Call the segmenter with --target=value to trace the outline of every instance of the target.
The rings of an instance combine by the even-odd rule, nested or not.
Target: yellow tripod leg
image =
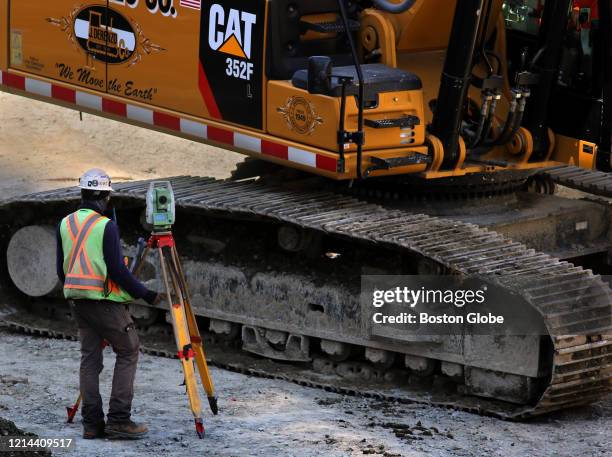
[[[160,247],[159,252],[160,257],[162,274],[167,293],[168,304],[170,302],[170,312],[176,343],[177,343],[178,355],[182,365],[189,402],[194,418],[197,432],[199,437],[202,438],[204,434],[204,429],[202,417],[202,408],[196,380],[193,360],[195,357],[195,352],[193,351],[187,318],[185,311],[183,298],[177,283],[177,278],[170,272],[173,286],[178,303],[174,303],[172,295],[170,291],[170,284],[168,278],[168,273],[162,249]]]
[[[213,382],[209,370],[203,345],[201,341],[201,337],[191,338],[194,341],[193,346],[196,362],[203,386],[207,395],[210,407],[214,415],[218,415],[218,407]],[[195,342],[199,338],[200,338],[199,342]]]
[[[211,410],[216,416],[218,413],[218,405],[213,382],[208,367],[203,342],[191,304],[189,291],[178,253],[175,246],[172,249],[172,259],[174,269],[179,279],[181,289],[183,292],[186,317],[195,356],[196,362],[203,386],[206,392]]]
[[[213,383],[208,367],[207,363],[202,339],[197,330],[197,325],[195,328],[195,332],[191,331],[191,338],[196,362],[203,386],[206,392],[211,410],[216,416],[218,413],[218,406]],[[189,303],[185,302],[187,313],[188,326],[195,325],[195,317]]]

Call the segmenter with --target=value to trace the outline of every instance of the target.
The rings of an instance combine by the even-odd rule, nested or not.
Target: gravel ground
[[[104,440],[89,441],[80,439],[81,429],[79,424],[65,425],[65,407],[75,401],[79,357],[78,342],[31,337],[0,330],[2,364],[0,368],[0,414],[16,423],[20,427],[44,437],[72,438],[77,440],[77,455],[108,457],[143,455],[274,456],[357,456],[367,454],[383,456],[612,456],[612,405],[608,402],[524,423],[512,423],[461,412],[418,405],[403,405],[343,396],[279,381],[253,378],[213,368],[212,375],[218,389],[220,413],[217,417],[206,414],[207,437],[200,441],[195,435],[184,391],[179,363],[175,360],[142,355],[138,369],[133,410],[135,419],[146,420],[152,429],[147,439],[135,442]],[[105,367],[101,378],[103,398],[108,399],[114,355],[108,348],[105,352]]]
[[[28,337],[0,330],[0,416],[13,421],[21,428],[44,437],[67,437],[77,439],[76,455],[111,457],[146,455],[185,455],[198,453],[211,456],[283,455],[302,456],[392,455],[413,456],[612,456],[612,397],[593,406],[555,414],[525,423],[511,423],[460,412],[415,405],[397,405],[332,394],[279,381],[257,379],[213,368],[213,376],[219,391],[221,413],[218,417],[206,417],[207,438],[197,441],[183,391],[178,361],[142,355],[139,367],[134,408],[135,418],[147,421],[151,427],[150,438],[139,442],[82,440],[80,425],[65,425],[65,407],[73,402],[77,392],[78,346],[75,342]],[[88,115],[80,123],[78,113],[25,99],[0,93],[0,189],[2,197],[71,185],[84,169],[96,166],[106,168],[117,180],[150,178],[183,174],[227,176],[241,155]],[[114,354],[106,350],[106,368],[102,375],[103,394],[107,400]]]

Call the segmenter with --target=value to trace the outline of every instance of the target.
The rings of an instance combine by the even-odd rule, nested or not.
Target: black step
[[[371,162],[379,169],[386,169],[395,168],[407,165],[426,163],[431,163],[431,157],[427,155],[418,153],[414,153],[413,155],[393,158],[388,158],[370,157]]]
[[[468,156],[465,161],[466,163],[470,163],[483,165],[487,166],[508,167],[508,162],[504,160],[486,159],[481,159],[477,157],[474,157]]]
[[[402,128],[412,128],[420,124],[420,119],[416,116],[409,115],[404,117],[393,119],[365,119],[364,124],[369,127],[378,129],[387,128],[393,128],[397,127]]]
[[[300,24],[303,29],[317,32],[322,33],[340,33],[345,31],[345,28],[343,22],[338,20],[334,22],[329,21],[327,22],[313,22],[301,21]],[[349,27],[350,31],[358,31],[361,27],[359,22],[354,20],[349,20]]]

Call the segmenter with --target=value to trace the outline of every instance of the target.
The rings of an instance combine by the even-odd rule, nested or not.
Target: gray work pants
[[[132,319],[125,305],[109,301],[75,300],[73,308],[78,327],[81,345],[80,390],[82,394],[82,420],[85,428],[93,428],[104,420],[102,401],[99,390],[99,375],[103,368],[103,354],[102,344],[105,339],[111,345],[116,356],[111,395],[107,417],[109,423],[118,423],[130,421],[131,407],[134,392],[133,388],[139,352],[139,339]]]

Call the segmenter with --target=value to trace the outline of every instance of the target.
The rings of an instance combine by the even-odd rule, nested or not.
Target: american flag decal
[[[198,10],[201,10],[201,0],[180,0],[180,6]]]

